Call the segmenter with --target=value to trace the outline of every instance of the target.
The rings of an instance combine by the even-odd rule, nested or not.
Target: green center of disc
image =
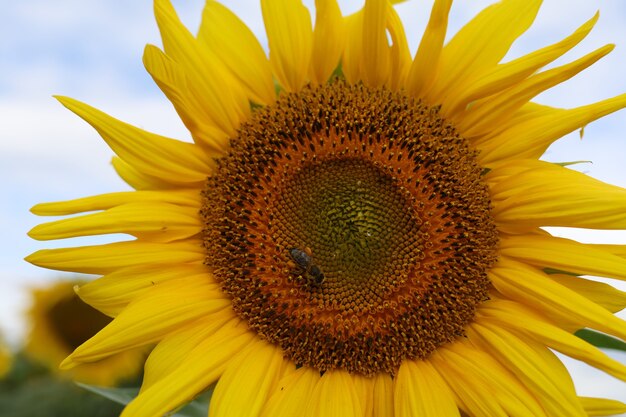
[[[289,181],[276,200],[277,232],[285,234],[285,239],[291,241],[294,247],[311,248],[313,260],[322,270],[326,278],[326,286],[330,288],[348,285],[369,286],[390,276],[400,277],[407,272],[407,265],[421,253],[419,238],[420,220],[416,218],[408,201],[410,197],[399,188],[391,176],[371,163],[358,159],[337,159],[302,167]]]

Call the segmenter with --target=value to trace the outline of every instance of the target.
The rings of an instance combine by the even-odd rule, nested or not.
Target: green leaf
[[[587,160],[580,160],[576,161],[572,161],[566,162],[553,163],[555,164],[564,167],[574,165],[587,163],[591,163],[592,164],[594,162]]]
[[[611,336],[593,330],[587,329],[581,329],[576,332],[575,335],[580,338],[599,348],[603,348],[624,351],[626,351],[626,342]]]
[[[579,274],[578,274],[566,271],[550,268],[544,268],[543,271],[544,272],[549,275],[556,274],[560,274],[573,276],[578,277],[581,275]]]
[[[126,405],[136,397],[139,391],[139,388],[112,388],[95,386],[82,383],[79,382],[75,382],[79,387],[108,399],[112,401],[122,405]]]
[[[330,77],[329,82],[330,83],[334,82],[337,79],[345,79],[345,77],[343,71],[343,64],[341,60],[338,65],[334,70]]]
[[[276,96],[280,96],[278,95],[283,91],[283,87],[280,84],[277,79],[274,78],[274,87]]]
[[[179,411],[172,415],[174,417],[206,417],[208,414],[208,403],[203,403],[196,399],[192,401],[186,405]]]
[[[54,374],[49,373],[48,369],[21,353],[17,353],[14,359],[12,368],[9,373],[0,379],[0,416],[23,417],[115,417],[119,416],[122,410],[122,406],[77,387],[74,383],[59,378]]]
[[[139,388],[113,388],[94,386],[76,382],[77,385],[86,390],[101,396],[122,405],[126,405],[134,399],[139,392]],[[175,417],[206,417],[208,414],[208,406],[212,389],[206,393],[182,407],[182,408],[173,414],[168,414],[168,416]]]

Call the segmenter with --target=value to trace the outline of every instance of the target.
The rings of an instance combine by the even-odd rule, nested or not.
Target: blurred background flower
[[[25,354],[61,377],[89,384],[101,386],[109,386],[124,382],[137,382],[147,353],[145,349],[137,349],[121,353],[93,363],[82,365],[68,371],[60,371],[59,365],[73,350],[95,334],[112,320],[107,316],[83,302],[74,292],[74,286],[84,284],[84,281],[75,280],[71,281],[64,280],[53,283],[45,288],[36,288],[32,290],[33,302],[28,314],[30,328],[25,347]]]
[[[147,353],[146,349],[139,349],[113,356],[104,360],[66,371],[60,371],[58,365],[74,348],[106,325],[111,319],[81,301],[73,290],[74,286],[86,280],[54,280],[46,286],[32,289],[32,303],[26,315],[29,329],[23,342],[16,344],[12,352],[5,344],[0,343],[0,416],[25,417],[36,417],[44,415],[51,417],[91,416],[110,417],[120,415],[121,406],[105,398],[96,395],[76,385],[75,381],[101,386],[139,386],[143,364]]]
[[[12,355],[8,347],[2,338],[0,338],[0,379],[2,379],[9,371],[11,367],[12,363]]]

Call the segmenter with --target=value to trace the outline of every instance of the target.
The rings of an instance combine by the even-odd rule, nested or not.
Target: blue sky
[[[23,334],[22,312],[28,304],[27,288],[55,279],[62,275],[32,266],[23,261],[23,257],[38,249],[65,246],[66,242],[34,242],[25,233],[40,221],[27,210],[38,202],[62,200],[106,192],[128,189],[110,167],[111,152],[92,129],[57,103],[51,96],[55,94],[68,95],[87,102],[123,120],[164,135],[184,139],[190,138],[174,111],[143,69],[141,58],[145,43],[160,44],[150,1],[96,0],[85,1],[75,0],[3,2],[3,23],[0,27],[0,173],[3,179],[0,206],[0,229],[4,235],[0,245],[0,332],[14,342]],[[593,33],[556,65],[575,59],[606,43],[617,43],[615,51],[583,74],[539,97],[537,101],[556,106],[571,107],[597,101],[626,91],[626,3],[618,0],[547,0],[535,24],[512,49],[508,57],[515,57],[563,38],[600,9],[601,18]],[[589,125],[582,141],[576,132],[563,139],[546,153],[545,159],[553,161],[589,160],[594,162],[576,167],[599,179],[626,187],[626,110]],[[571,362],[580,391],[587,395],[612,395],[626,401],[624,385],[606,384],[612,379]],[[398,6],[413,49],[417,47],[432,1],[411,0]],[[228,4],[252,29],[265,46],[266,42],[258,1],[232,0]],[[451,26],[452,33],[492,0],[459,1],[453,7]],[[626,243],[626,233],[561,230],[562,234],[590,242],[608,241]],[[174,1],[175,6],[190,28],[196,29],[203,3],[199,0]],[[77,238],[71,245],[116,240],[110,237],[97,239]],[[360,1],[342,1],[342,10],[346,13],[357,9]],[[617,355],[625,363],[626,355]]]

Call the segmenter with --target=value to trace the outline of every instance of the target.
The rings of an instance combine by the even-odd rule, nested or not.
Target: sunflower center
[[[434,109],[400,93],[337,82],[282,96],[274,105],[257,111],[232,142],[230,153],[219,161],[216,173],[207,180],[203,209],[206,261],[225,292],[232,296],[233,308],[260,336],[280,346],[286,356],[298,364],[313,367],[321,371],[338,368],[366,375],[382,371],[394,373],[405,358],[422,358],[463,333],[465,325],[472,320],[476,306],[486,298],[489,282],[486,272],[493,264],[498,241],[486,186],[481,179],[481,169],[466,141]]]
[[[369,162],[354,158],[329,159],[322,163],[304,164],[286,180],[283,191],[268,208],[275,214],[276,224],[269,232],[282,241],[293,242],[295,248],[310,248],[309,265],[317,265],[324,277],[322,283],[325,291],[313,293],[324,303],[341,298],[340,308],[360,310],[378,301],[381,295],[389,286],[389,277],[396,279],[407,279],[408,265],[413,265],[423,250],[419,232],[421,222],[411,209],[409,194],[395,186],[393,178],[382,169]],[[291,268],[293,272],[303,285],[316,282],[306,268]]]
[[[52,328],[69,350],[72,351],[94,335],[108,324],[112,319],[85,303],[75,295],[68,298],[64,298],[53,305],[50,309],[48,315]]]

